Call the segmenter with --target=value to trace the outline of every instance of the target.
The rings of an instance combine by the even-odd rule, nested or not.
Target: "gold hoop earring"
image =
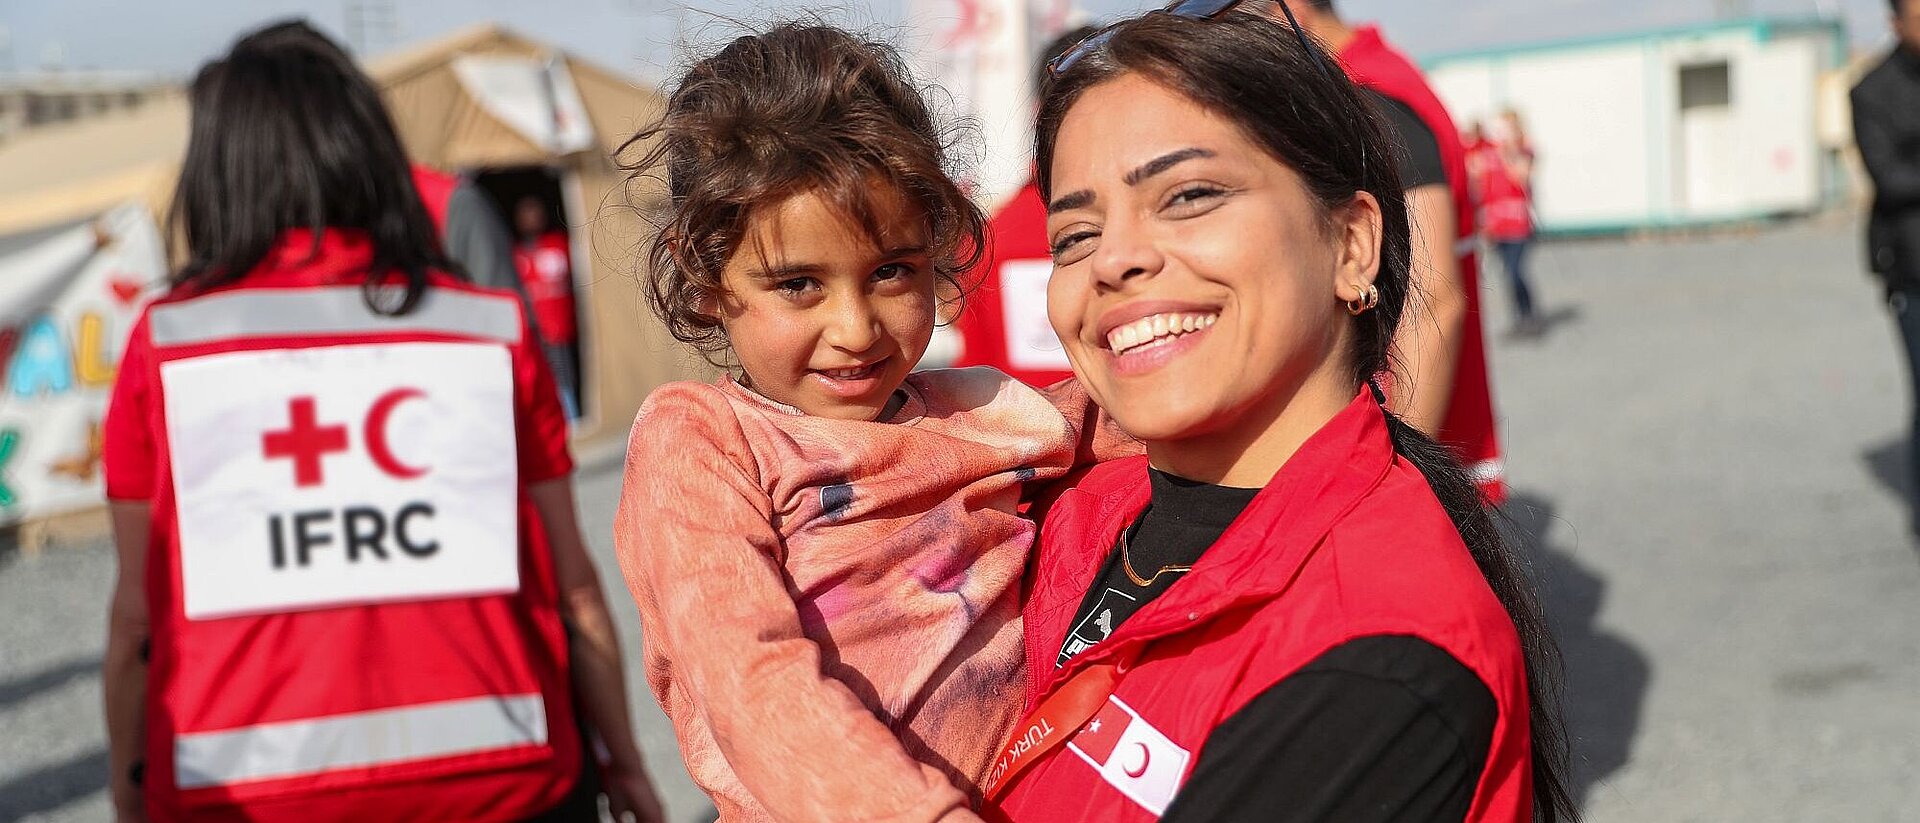
[[[1354,299],[1342,301],[1350,315],[1357,316],[1374,307],[1377,303],[1377,291],[1370,285],[1366,285],[1356,282],[1349,284],[1358,296]]]

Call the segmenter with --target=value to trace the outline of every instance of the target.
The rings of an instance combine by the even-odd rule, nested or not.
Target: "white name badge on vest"
[[[484,344],[407,342],[229,353],[163,363],[161,371],[178,515],[185,615],[194,620],[370,603],[507,593],[519,590],[517,458],[511,362],[505,347]]]
[[[998,270],[1008,364],[1015,368],[1030,370],[1069,370],[1071,365],[1047,315],[1047,289],[1053,266],[1051,260],[1042,259],[1007,260]]]

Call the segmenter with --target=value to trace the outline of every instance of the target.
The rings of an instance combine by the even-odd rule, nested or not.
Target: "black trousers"
[[[1526,270],[1526,260],[1532,240],[1497,240],[1494,245],[1502,261],[1503,268],[1509,280],[1511,296],[1514,304],[1515,320],[1521,322],[1530,320],[1534,314],[1534,303],[1529,280]]]
[[[1888,299],[1901,337],[1909,371],[1910,407],[1914,416],[1909,432],[1910,452],[1908,483],[1909,503],[1915,520],[1911,523],[1916,535],[1920,537],[1920,289],[1895,289],[1889,291]]]

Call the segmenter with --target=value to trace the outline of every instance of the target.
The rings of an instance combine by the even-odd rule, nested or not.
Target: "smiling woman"
[[[1199,20],[1175,11],[1122,22],[1093,41],[1049,84],[1037,130],[1038,177],[1055,265],[1047,296],[1050,320],[1088,393],[1147,448],[1147,457],[1101,465],[1056,503],[1044,523],[1034,591],[1027,606],[1028,713],[998,761],[987,790],[1012,821],[1569,820],[1550,640],[1518,558],[1502,543],[1468,477],[1444,450],[1383,409],[1375,381],[1389,371],[1388,348],[1408,298],[1409,222],[1391,151],[1373,112],[1351,83],[1317,64],[1326,58],[1269,17],[1239,11]]]

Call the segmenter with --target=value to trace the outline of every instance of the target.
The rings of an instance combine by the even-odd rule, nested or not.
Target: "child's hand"
[[[665,823],[666,817],[654,788],[643,767],[624,768],[617,766],[609,766],[603,770],[602,778],[612,817],[616,823],[626,823],[631,820],[640,823]]]

